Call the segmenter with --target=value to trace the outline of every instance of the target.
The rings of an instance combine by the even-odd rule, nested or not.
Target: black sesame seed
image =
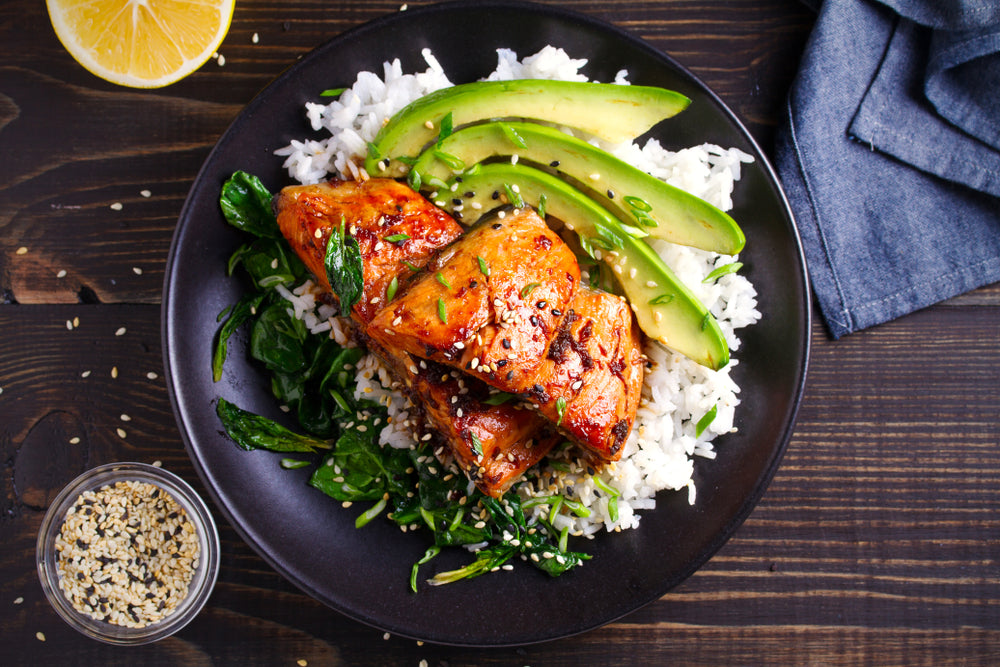
[[[491,227],[492,229],[497,230],[502,228],[502,225],[499,223],[494,223]]]
[[[473,289],[477,288],[478,286],[478,282],[475,280],[471,280],[470,283],[470,288]]]
[[[553,316],[558,317],[562,315],[562,311],[558,309],[554,309],[550,312]]]
[[[501,342],[504,349],[511,349],[511,344],[510,340],[505,338]]]
[[[545,300],[541,300],[536,303],[536,307],[539,309],[544,309],[547,307],[547,303]]]
[[[466,198],[471,198],[475,197],[475,192],[473,191],[467,191],[462,195]]]
[[[491,195],[491,199],[495,200],[499,200],[500,196],[500,195],[499,191],[495,190]]]
[[[462,205],[462,200],[459,198],[453,198],[451,201],[454,206],[458,206]]]
[[[615,195],[613,191],[614,190],[608,189],[607,192],[607,197],[613,199]]]
[[[507,372],[506,378],[508,381],[512,380],[514,374],[513,370]]]
[[[540,321],[538,317],[535,315],[530,316],[530,321],[533,326],[538,326],[540,325]]]
[[[554,160],[548,164],[551,167],[557,167],[560,165],[560,161],[558,160]]]
[[[504,359],[497,361],[496,364],[498,368],[502,368],[508,364],[508,360]]]

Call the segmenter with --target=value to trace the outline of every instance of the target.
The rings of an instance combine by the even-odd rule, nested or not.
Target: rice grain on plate
[[[559,494],[579,502],[590,510],[589,517],[565,512],[555,516],[555,529],[569,528],[571,534],[591,536],[602,529],[615,530],[637,527],[641,511],[655,508],[657,491],[686,491],[690,504],[697,502],[693,474],[695,457],[715,458],[714,438],[734,431],[739,388],[729,375],[738,360],[715,372],[650,341],[643,350],[651,363],[645,377],[642,402],[621,460],[596,474],[566,452],[561,461],[545,465],[537,481],[520,485],[520,496],[542,498]],[[419,73],[404,73],[398,60],[383,65],[383,73],[359,72],[355,83],[330,104],[308,103],[305,112],[313,130],[330,135],[323,138],[296,140],[278,151],[291,178],[306,185],[334,177],[353,179],[366,177],[361,166],[368,146],[386,120],[413,100],[453,84],[429,50],[422,51],[428,69]],[[741,166],[753,158],[740,150],[707,144],[670,152],[653,138],[641,145],[629,141],[616,146],[592,140],[606,150],[668,183],[700,197],[724,211],[733,208],[732,191],[741,175]],[[651,246],[716,317],[732,351],[738,351],[740,342],[735,331],[759,320],[754,287],[746,277],[733,272],[705,282],[711,271],[738,259],[653,239]],[[356,367],[356,396],[376,400],[389,407],[390,423],[381,433],[381,443],[396,447],[411,445],[412,403],[393,387],[392,377],[374,355],[366,355]],[[588,80],[581,70],[587,60],[570,58],[562,49],[548,46],[521,61],[513,51],[499,48],[497,67],[486,80],[535,79]],[[319,288],[309,282],[294,291],[282,291],[294,312],[314,333],[329,335],[344,345],[350,325],[315,298]],[[618,71],[614,83],[628,86],[627,71]],[[550,507],[544,503],[533,506],[535,514],[549,514]]]

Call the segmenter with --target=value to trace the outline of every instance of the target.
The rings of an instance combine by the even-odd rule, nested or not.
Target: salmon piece
[[[619,460],[623,446],[632,428],[641,394],[645,361],[642,353],[641,334],[628,303],[624,298],[581,286],[570,304],[535,376],[535,383],[525,392],[537,410],[574,441],[584,446],[598,463]]]
[[[520,479],[524,472],[540,461],[563,438],[550,428],[542,416],[510,402],[494,406],[483,402],[490,396],[490,389],[476,378],[467,376],[445,366],[413,357],[407,353],[393,354],[371,342],[370,349],[384,359],[403,381],[408,394],[421,409],[423,418],[432,425],[437,440],[445,444],[452,458],[481,491],[497,499]]]
[[[405,185],[390,179],[370,179],[364,182],[335,180],[317,185],[285,187],[275,198],[274,204],[280,229],[294,250],[323,287],[332,292],[324,265],[327,244],[332,230],[343,225],[346,231],[358,241],[364,272],[363,297],[352,308],[358,322],[367,323],[384,304],[388,287],[394,277],[401,280],[428,261],[433,252],[460,236],[463,230],[450,216]]]
[[[364,343],[394,371],[437,438],[444,443],[451,456],[485,494],[499,498],[526,470],[543,458],[559,439],[543,417],[510,404],[492,406],[482,402],[490,391],[481,381],[450,373],[446,368],[422,364],[402,349],[380,345],[369,336],[371,322],[383,304],[389,284],[396,278],[398,285],[406,282],[417,268],[424,266],[436,251],[461,235],[463,230],[449,216],[404,185],[390,179],[370,179],[364,182],[342,181],[284,188],[275,198],[274,203],[280,229],[290,245],[323,287],[332,292],[324,266],[327,242],[333,228],[344,224],[348,233],[358,240],[364,275],[363,297],[350,312]],[[408,237],[397,241],[387,240],[402,235]]]
[[[579,264],[569,247],[529,208],[504,217],[487,219],[436,255],[403,295],[377,313],[371,323],[370,335],[382,344],[471,373],[496,389],[521,396],[569,438],[587,449],[595,463],[617,460],[634,421],[641,390],[644,363],[639,330],[625,299],[579,285]],[[480,266],[483,259],[489,275]]]
[[[566,308],[579,284],[580,270],[575,255],[532,209],[526,208],[512,214],[482,221],[426,264],[427,271],[414,279],[405,292],[373,317],[370,334],[385,347],[396,348],[476,374],[491,372],[496,377],[490,384],[507,392],[522,393],[534,383],[533,379]]]

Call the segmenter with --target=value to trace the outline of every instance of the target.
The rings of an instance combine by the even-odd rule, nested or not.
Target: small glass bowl
[[[219,539],[217,529],[206,504],[183,479],[161,468],[141,463],[124,462],[102,465],[82,474],[64,488],[49,507],[39,530],[36,553],[38,573],[44,593],[58,614],[72,627],[87,636],[109,644],[138,645],[156,641],[176,633],[198,614],[210,596],[216,581],[219,565]],[[55,544],[67,512],[82,493],[113,484],[120,481],[136,481],[152,484],[166,491],[186,512],[197,533],[200,551],[198,566],[195,570],[186,596],[173,611],[161,619],[141,628],[131,628],[96,619],[75,609],[59,587],[58,560]]]

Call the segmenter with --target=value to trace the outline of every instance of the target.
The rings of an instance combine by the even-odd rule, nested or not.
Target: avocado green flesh
[[[438,201],[470,221],[503,202],[493,198],[495,193],[506,194],[505,186],[515,188],[524,202],[537,208],[544,194],[545,212],[559,219],[583,239],[606,239],[611,235],[616,241],[616,255],[603,254],[632,307],[639,325],[646,335],[702,365],[717,370],[729,362],[729,349],[718,323],[705,307],[676,276],[648,244],[627,234],[614,216],[579,190],[547,173],[521,164],[493,163],[482,166],[476,171],[450,183],[459,187],[455,190],[447,189],[447,197],[439,196]]]
[[[656,225],[642,227],[651,236],[675,243],[729,255],[739,254],[745,243],[743,232],[730,216],[700,198],[674,187],[588,143],[556,129],[534,123],[512,122],[496,122],[472,126],[456,131],[441,142],[439,146],[425,151],[412,167],[424,183],[448,180],[457,172],[489,159],[513,157],[549,168],[581,184],[598,203],[612,208],[619,217],[631,218],[629,201],[640,202]]]
[[[634,139],[659,122],[684,110],[691,103],[687,97],[674,91],[654,87],[582,82],[522,79],[524,80],[475,82],[442,89],[420,98],[398,112],[378,133],[370,148],[365,167],[370,175],[398,178],[407,174],[407,166],[392,158],[415,157],[438,136],[442,119],[450,113],[454,127],[498,118],[523,118],[553,123],[574,128],[613,143]]]

